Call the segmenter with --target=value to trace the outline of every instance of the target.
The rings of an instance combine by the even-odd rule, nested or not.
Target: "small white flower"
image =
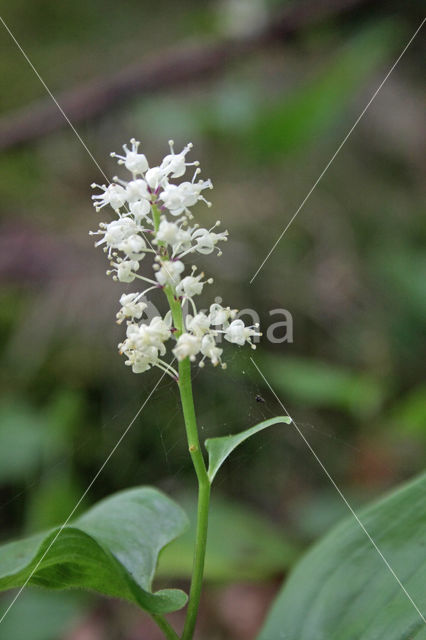
[[[180,215],[184,210],[182,189],[179,189],[180,185],[168,184],[164,189],[160,195],[160,199],[164,202],[164,206],[169,210],[172,215]]]
[[[202,191],[206,189],[212,189],[213,187],[210,179],[203,181],[202,179],[196,183],[192,182],[184,182],[179,185],[180,190],[182,194],[183,202],[183,206],[187,208],[196,204],[199,200],[203,200],[207,204],[210,206],[210,204],[201,194]]]
[[[140,235],[134,234],[125,239],[119,244],[117,248],[124,253],[131,260],[140,260],[144,257],[146,248],[146,244],[143,238]]]
[[[212,188],[212,184],[210,180],[204,181],[200,180],[198,183],[188,182],[183,182],[178,185],[168,184],[161,193],[159,197],[164,202],[164,206],[169,210],[172,215],[177,216],[188,210],[188,207],[195,205],[201,199],[209,205],[211,204],[200,194],[205,188]]]
[[[168,260],[160,263],[161,264],[160,268],[156,271],[155,276],[159,284],[163,286],[169,284],[175,287],[179,283],[180,279],[180,275],[184,270],[185,266],[180,260],[172,261]]]
[[[121,186],[113,183],[106,187],[106,185],[98,185],[93,182],[92,188],[96,187],[102,189],[104,193],[93,195],[92,197],[94,206],[97,211],[109,204],[116,212],[125,204],[127,195],[125,189]]]
[[[176,294],[179,296],[185,296],[191,298],[195,295],[201,294],[205,282],[202,282],[203,273],[196,276],[189,275],[182,279],[176,287]]]
[[[170,324],[170,320],[171,316],[167,317],[163,320],[160,316],[155,316],[151,321],[147,329],[148,332],[153,341],[154,344],[159,345],[169,339],[171,335]]]
[[[124,353],[127,357],[126,364],[132,366],[132,370],[136,373],[140,373],[147,370],[152,366],[157,366],[169,373],[171,375],[176,376],[177,372],[169,365],[158,357],[163,355],[167,352],[164,343],[171,336],[169,315],[167,313],[164,320],[159,316],[154,317],[151,321],[149,325],[143,324],[129,323],[126,332],[126,338],[123,343],[119,344],[120,353]]]
[[[257,331],[258,325],[254,325],[253,327],[246,327],[241,319],[237,319],[232,321],[230,325],[225,329],[225,339],[230,342],[242,346],[247,342],[251,345],[253,349],[256,346],[251,342],[250,338],[262,335]]]
[[[136,222],[140,223],[141,219],[148,217],[151,210],[151,204],[147,199],[142,199],[130,203],[129,206],[130,213],[132,214]]]
[[[129,294],[123,294],[120,298],[120,303],[121,307],[120,311],[116,314],[118,324],[121,324],[125,318],[131,318],[140,319],[144,311],[147,307],[146,303],[137,301],[139,293],[131,293]]]
[[[156,237],[156,239],[166,243],[172,246],[176,244],[180,231],[180,227],[176,224],[163,219],[160,223],[158,231]]]
[[[219,303],[215,303],[210,306],[209,320],[212,326],[227,326],[230,319],[234,319],[237,312],[237,310],[232,310],[228,307],[224,308]]]
[[[135,180],[128,182],[126,188],[126,197],[129,204],[141,200],[145,200],[150,201],[151,195],[148,190],[148,186],[145,180],[141,179],[135,179]]]
[[[163,169],[157,166],[152,168],[147,171],[145,175],[145,179],[149,187],[155,192],[160,186],[164,186],[166,183],[166,177],[165,173]]]
[[[122,247],[126,240],[134,236],[139,237],[138,234],[141,228],[130,218],[126,217],[122,217],[107,224],[102,222],[100,225],[100,229],[96,232],[90,232],[90,235],[103,235],[102,239],[95,243],[96,247],[105,243],[108,256],[111,257],[111,249],[116,249],[123,250]],[[139,247],[141,246],[139,242]]]
[[[204,357],[209,358],[214,366],[217,366],[217,364],[221,363],[224,369],[226,367],[221,362],[221,357],[223,349],[217,347],[214,336],[209,333],[202,338],[200,350]],[[204,362],[204,358],[200,361],[199,366],[203,366]]]
[[[188,166],[198,165],[198,162],[187,163],[185,158],[188,152],[192,149],[193,145],[192,143],[187,144],[179,154],[174,154],[174,142],[170,139],[169,144],[171,153],[164,157],[160,167],[164,171],[165,175],[171,174],[170,178],[177,178],[181,177],[185,174],[187,165]]]
[[[129,218],[119,218],[118,220],[114,220],[105,226],[105,232],[104,239],[97,244],[104,242],[110,247],[117,248],[128,237],[137,233],[139,229],[136,223]]]
[[[145,155],[137,152],[140,142],[132,138],[130,141],[133,147],[129,150],[126,144],[123,145],[123,149],[125,153],[124,157],[113,152],[109,155],[118,158],[118,164],[123,165],[131,172],[135,175],[138,174],[142,175],[149,167],[148,162]]]
[[[112,265],[116,267],[116,275],[115,277],[118,281],[128,283],[133,282],[136,276],[136,273],[139,267],[139,263],[135,260],[123,260]]]
[[[125,362],[125,365],[133,367],[132,368],[133,373],[143,373],[150,369],[153,364],[156,363],[144,355],[137,352],[133,352],[128,354],[128,358]]]
[[[175,348],[173,349],[173,353],[178,360],[180,361],[187,357],[194,361],[196,355],[200,352],[201,344],[201,340],[199,337],[192,335],[188,333],[183,333],[178,339]]]
[[[202,228],[196,230],[192,235],[191,240],[195,241],[194,248],[197,251],[202,254],[209,254],[213,252],[216,247],[217,242],[222,241],[227,241],[228,231],[226,231],[219,233],[215,233],[206,229]],[[220,256],[221,250],[220,252],[218,248],[218,253]]]
[[[188,331],[199,337],[203,336],[210,331],[210,323],[208,317],[202,312],[198,312],[195,316],[187,315],[185,324]]]
[[[171,246],[173,255],[180,251],[182,251],[190,246],[191,240],[190,231],[181,227],[177,224],[163,219],[160,223],[156,237],[156,241],[164,242]]]

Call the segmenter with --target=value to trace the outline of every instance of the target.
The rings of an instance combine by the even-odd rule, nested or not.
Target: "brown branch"
[[[232,61],[291,37],[300,31],[332,16],[337,16],[363,4],[369,0],[304,0],[298,1],[259,31],[243,37],[208,43],[195,43],[156,55],[107,77],[98,78],[91,82],[58,95],[57,100],[72,123],[77,124],[94,118],[134,96],[139,96],[205,79],[225,69]],[[66,126],[67,122],[50,97],[30,105],[11,115],[5,115],[0,120],[0,150],[24,144]]]

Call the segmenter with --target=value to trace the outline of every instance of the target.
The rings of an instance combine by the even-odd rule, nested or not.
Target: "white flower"
[[[174,261],[167,260],[160,263],[161,264],[160,268],[156,271],[155,276],[160,285],[165,286],[163,285],[169,284],[175,287],[179,283],[180,279],[180,274],[184,271],[185,266],[180,260]]]
[[[209,205],[211,204],[200,194],[205,188],[212,188],[212,184],[210,180],[204,181],[200,180],[198,183],[190,182],[183,182],[178,185],[170,184],[166,185],[159,197],[164,202],[164,206],[169,210],[172,215],[176,216],[188,210],[188,207],[195,205],[201,199]]]
[[[129,209],[135,220],[138,224],[142,219],[147,217],[151,210],[151,204],[147,199],[142,199],[129,203]]]
[[[136,351],[134,351],[127,353],[123,351],[121,352],[126,354],[128,357],[125,363],[127,366],[131,366],[133,373],[142,373],[150,369],[153,364],[156,364],[156,360],[149,357]]]
[[[143,302],[137,302],[138,298],[141,295],[138,293],[132,293],[128,294],[123,294],[120,298],[120,303],[121,307],[120,311],[116,315],[118,324],[121,324],[125,318],[131,318],[140,319],[144,311],[147,307],[147,304]]]
[[[164,343],[171,336],[169,314],[163,319],[159,316],[154,317],[151,321],[149,325],[132,323],[128,324],[126,332],[126,338],[123,343],[119,344],[120,353],[124,353],[127,357],[126,364],[131,367],[135,373],[140,373],[146,371],[152,366],[157,366],[176,378],[177,372],[169,365],[159,358],[167,352]]]
[[[124,253],[125,253],[128,258],[132,260],[140,260],[144,257],[146,248],[146,244],[144,239],[140,235],[134,234],[126,238],[119,244],[117,248]]]
[[[216,326],[223,325],[227,326],[229,320],[234,318],[238,310],[232,310],[228,307],[224,308],[219,303],[215,303],[210,306],[209,320],[212,326]]]
[[[145,175],[145,179],[148,185],[151,189],[155,191],[161,186],[166,185],[166,175],[163,169],[157,166],[152,168],[147,171]]]
[[[197,251],[202,254],[209,254],[213,252],[216,246],[217,242],[222,241],[227,241],[228,231],[226,231],[219,233],[215,233],[206,229],[202,228],[196,230],[192,235],[191,240],[195,241],[194,248]],[[218,249],[218,254],[221,255],[221,253]]]
[[[117,164],[124,165],[131,172],[134,174],[142,174],[149,168],[148,162],[145,155],[137,152],[140,142],[132,138],[130,141],[133,147],[129,150],[126,144],[122,146],[126,155],[121,156],[113,152],[110,155],[119,159]]]
[[[159,345],[163,343],[170,338],[171,334],[170,326],[171,314],[167,314],[164,320],[159,316],[155,316],[151,321],[147,329],[148,333],[152,340],[154,345]]]
[[[109,204],[116,212],[125,204],[127,195],[125,189],[121,186],[113,183],[106,187],[106,185],[98,185],[93,182],[92,188],[96,187],[102,189],[104,193],[93,195],[92,197],[94,206],[97,211]]]
[[[160,199],[164,202],[165,208],[166,206],[173,215],[179,215],[184,210],[182,189],[179,189],[180,185],[168,184],[164,189],[160,195]]]
[[[179,296],[185,296],[191,298],[195,295],[201,294],[205,282],[202,281],[203,273],[202,273],[197,276],[190,275],[183,278],[176,287],[176,294]],[[210,279],[206,282],[210,283],[214,280]]]
[[[166,219],[162,219],[156,236],[156,241],[164,242],[172,247],[172,252],[174,256],[179,251],[183,250],[190,246],[191,238],[190,231],[186,229],[182,229],[182,227],[175,223],[167,221]]]
[[[178,338],[176,346],[173,350],[173,353],[178,360],[180,361],[187,357],[194,361],[196,355],[199,353],[201,346],[201,340],[199,337],[192,335],[188,333],[184,333]]]
[[[236,319],[225,329],[224,336],[226,340],[232,343],[237,344],[241,346],[247,342],[251,345],[253,349],[256,346],[251,342],[250,338],[262,335],[257,331],[258,325],[254,325],[253,327],[246,327],[241,319]]]
[[[138,233],[139,229],[138,226],[132,219],[125,217],[113,221],[105,226],[105,233],[103,241],[100,241],[98,244],[105,242],[109,247],[116,248],[127,238]]]
[[[222,364],[222,368],[227,367],[221,363],[221,356],[224,349],[217,347],[215,339],[213,335],[207,334],[202,338],[201,345],[201,352],[203,356],[209,358],[214,366],[220,363]],[[200,361],[199,366],[204,366],[204,358]]]
[[[174,144],[173,140],[169,140],[170,153],[164,157],[160,167],[164,172],[167,175],[171,174],[171,178],[177,178],[181,177],[185,174],[187,166],[198,165],[198,162],[186,163],[185,157],[190,150],[192,149],[193,145],[192,143],[187,144],[179,154],[174,154]]]
[[[180,231],[180,227],[176,224],[163,219],[160,223],[158,231],[156,237],[156,239],[166,243],[172,246],[178,241]]]
[[[141,179],[135,179],[135,180],[128,182],[126,188],[126,197],[129,204],[141,200],[145,200],[149,201],[152,195],[149,193],[148,186],[145,180]]]
[[[138,235],[140,231],[140,228],[135,221],[128,217],[122,217],[107,224],[101,222],[100,229],[96,232],[90,232],[90,235],[103,235],[102,239],[95,243],[95,247],[105,243],[108,256],[111,257],[111,249],[118,249],[126,253],[131,252],[127,255],[134,259],[140,259],[135,256],[131,256],[130,253],[141,253],[146,249],[146,245],[142,237]]]
[[[199,337],[201,337],[207,333],[210,329],[210,323],[208,317],[202,312],[200,312],[194,316],[189,314],[187,315],[185,324],[188,331]]]
[[[123,260],[112,265],[117,268],[115,269],[116,273],[115,279],[119,280],[117,281],[128,283],[133,282],[136,276],[136,273],[139,267],[139,263],[135,260]]]
[[[119,346],[123,352],[130,350],[137,350],[142,354],[150,358],[154,358],[158,357],[158,353],[164,355],[166,351],[164,342],[169,339],[171,333],[170,329],[160,316],[156,316],[151,321],[149,325],[145,324],[139,325],[135,323],[130,323],[127,327],[126,333],[127,339]]]

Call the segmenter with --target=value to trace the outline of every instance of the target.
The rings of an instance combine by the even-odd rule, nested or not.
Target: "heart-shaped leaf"
[[[228,436],[206,439],[205,445],[209,455],[209,461],[208,476],[211,483],[217,472],[232,451],[242,443],[253,435],[272,425],[280,423],[290,424],[292,419],[287,416],[280,416],[262,422],[238,434]]]
[[[335,528],[306,555],[298,565],[276,600],[258,640],[276,640],[281,637],[290,640],[418,640],[426,638],[426,626],[424,616],[426,612],[426,593],[425,588],[426,566],[425,541],[426,517],[426,473],[368,508],[358,516],[410,596],[404,591],[356,520],[352,516]]]
[[[143,487],[123,491],[103,500],[62,530],[59,535],[57,529],[0,547],[0,590],[15,588],[26,584],[43,586],[50,589],[81,588],[96,591],[104,595],[124,599],[134,603],[150,613],[164,613],[180,609],[186,602],[186,594],[180,590],[168,589],[152,593],[151,588],[159,552],[187,528],[187,519],[181,508],[166,496],[154,488]]]

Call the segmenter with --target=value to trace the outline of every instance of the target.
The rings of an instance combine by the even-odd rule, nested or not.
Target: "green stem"
[[[152,619],[156,622],[158,626],[164,633],[165,637],[169,640],[179,640],[179,636],[177,634],[165,618],[160,615],[156,614],[151,614]]]
[[[179,363],[179,387],[186,429],[189,450],[198,480],[198,498],[196,539],[193,560],[193,565],[191,583],[187,613],[182,640],[191,640],[194,632],[200,600],[202,587],[208,528],[208,516],[210,496],[210,485],[204,460],[200,448],[192,393],[191,368],[189,357]]]
[[[204,459],[201,451],[196,420],[192,389],[191,372],[191,364],[189,358],[186,358],[179,363],[179,378],[178,382],[189,451],[198,480],[198,499],[196,536],[190,592],[185,623],[182,640],[192,640],[196,623],[201,594],[203,578],[208,526],[208,516],[210,496],[210,484]],[[180,303],[175,298],[171,287],[166,286],[164,290],[169,302],[178,337],[183,331],[183,318]]]
[[[158,231],[160,223],[160,211],[158,207],[154,204],[152,204],[151,207],[152,214],[155,234],[159,232]]]
[[[195,413],[192,390],[191,373],[191,364],[189,358],[186,358],[179,363],[179,382],[178,382],[183,412],[189,451],[196,473],[199,485],[202,486],[206,484],[210,485],[203,456],[201,452]]]

